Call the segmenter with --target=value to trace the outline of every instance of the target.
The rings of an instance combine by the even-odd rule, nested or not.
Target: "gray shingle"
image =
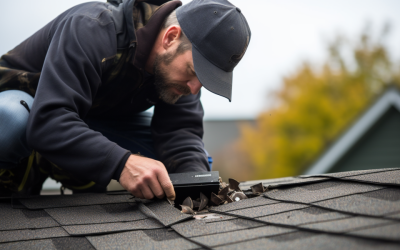
[[[50,217],[46,212],[42,210],[38,211],[32,211],[25,209],[14,209],[8,204],[4,204],[0,203],[0,231],[4,230],[27,229],[42,228],[59,226],[59,224]]]
[[[322,181],[329,180],[329,178],[320,176],[322,177],[309,177],[305,178],[293,177],[289,177],[274,179],[260,180],[254,181],[242,182],[239,187],[243,190],[250,189],[250,186],[257,184],[261,182],[263,185],[268,187],[269,188],[274,188],[290,186],[301,184],[312,183],[320,182]]]
[[[66,237],[62,238],[56,238],[52,239],[52,242],[54,246],[55,246],[57,250],[80,250],[80,249],[84,250],[88,250],[95,249],[89,241],[84,237]]]
[[[72,207],[58,208],[46,209],[45,211],[51,216],[58,222],[62,225],[78,225],[87,224],[102,223],[115,222],[130,221],[139,220],[147,218],[144,214],[141,213],[135,203],[132,205],[128,203],[121,203],[119,204],[110,204],[100,205],[86,206]]]
[[[306,176],[306,175],[301,176],[301,177],[306,178],[325,177],[324,176],[330,177],[328,176],[339,178],[347,177],[352,176],[362,175],[374,173],[386,172],[396,170],[398,169],[390,168],[384,168],[382,169],[376,169],[364,170],[350,171],[333,173],[323,174]]]
[[[120,203],[131,202],[130,198],[133,196],[129,195],[108,195],[104,193],[91,193],[89,194],[63,195],[34,196],[28,199],[19,199],[20,202],[25,206],[30,209],[38,209],[51,208],[66,207],[83,206],[92,205],[107,204]]]
[[[399,213],[395,213],[384,216],[388,218],[400,219],[400,211]]]
[[[265,224],[248,220],[242,219],[237,219],[233,220],[225,221],[210,223],[205,223],[204,221],[196,220],[192,220],[173,225],[172,228],[184,236],[187,237],[201,236],[226,232],[234,231],[238,230],[251,228],[265,226]]]
[[[210,235],[205,236],[201,236],[190,238],[193,240],[200,243],[208,246],[213,247],[220,245],[231,244],[237,242],[245,241],[262,237],[270,236],[289,232],[294,231],[294,229],[290,229],[272,226],[266,226],[264,227],[260,227],[249,229],[241,230]]]
[[[318,222],[331,220],[349,217],[350,216],[339,213],[314,207],[310,207],[299,210],[296,210],[283,213],[265,216],[257,218],[257,220],[273,223],[279,223],[287,225],[298,225]]]
[[[240,182],[240,183],[239,187],[243,190],[250,189],[250,186],[260,183],[260,182],[264,184],[263,185],[277,184],[282,183],[286,183],[291,182],[297,178],[294,177],[284,177],[280,178],[268,179],[260,180],[248,181]]]
[[[140,211],[148,217],[150,218],[154,218],[165,226],[169,226],[171,225],[190,218],[194,216],[188,214],[184,214],[178,209],[170,205],[167,201],[161,200],[149,203],[144,204],[140,203],[138,207],[139,207]]]
[[[238,210],[240,209],[253,207],[265,205],[270,204],[278,203],[278,201],[273,201],[275,200],[268,199],[262,196],[261,196],[253,198],[241,200],[241,201],[229,203],[221,206],[212,207],[211,209],[215,211],[225,212],[230,211]]]
[[[64,237],[69,236],[67,232],[63,229],[60,227],[51,227],[53,228],[31,229],[18,230],[4,231],[0,231],[0,242],[9,242],[25,240],[42,239],[58,237]]]
[[[235,216],[230,216],[225,214],[209,213],[210,214],[215,218],[206,218],[201,220],[205,222],[206,223],[211,223],[221,221],[223,221],[237,219],[237,217]]]
[[[385,239],[394,240],[400,241],[400,223],[396,222],[398,223],[392,223],[392,224],[374,227],[353,231],[348,234],[352,235],[360,235],[373,238]]]
[[[36,249],[41,250],[45,249],[56,250],[77,250],[84,249],[82,250],[94,249],[87,239],[83,237],[64,237],[60,238],[56,238],[43,240],[36,240],[16,242],[6,243],[0,244],[0,250],[7,249],[13,250],[16,249]]]
[[[362,184],[356,183],[351,183],[340,181],[333,180],[331,181],[323,182],[315,184],[310,184],[302,186],[292,188],[280,189],[273,190],[264,194],[268,197],[275,198],[281,200],[295,201],[300,202],[309,203],[339,197],[357,193],[367,192],[381,189],[383,188],[375,185]]]
[[[112,223],[96,224],[84,225],[62,226],[71,236],[90,235],[104,233],[109,233],[127,231],[135,230],[152,229],[162,228],[165,226],[156,221],[153,219],[143,219],[145,220],[140,220],[128,222],[120,222]]]
[[[300,209],[305,208],[308,206],[306,205],[295,204],[287,203],[275,203],[277,204],[273,204],[262,206],[261,206],[239,210],[231,211],[227,213],[230,215],[234,215],[246,217],[250,218],[254,218],[273,214],[276,214],[292,210],[296,210]]]
[[[392,221],[388,220],[369,218],[359,216],[355,217],[347,218],[342,219],[324,222],[315,223],[311,224],[303,225],[300,227],[312,229],[316,229],[329,232],[339,232],[337,233],[349,232],[355,230],[359,230],[359,229],[377,225],[382,225],[392,223]]]
[[[351,212],[353,213],[371,215],[383,215],[391,213],[400,212],[400,200],[392,200],[399,196],[399,190],[397,189],[387,188],[359,195],[352,195],[329,200],[314,203],[317,205],[339,211]]]
[[[396,244],[378,242],[370,240],[359,239],[347,237],[322,234],[316,234],[301,232],[296,232],[287,234],[258,239],[244,242],[232,245],[227,245],[215,248],[213,249],[224,250],[247,249],[257,250],[260,249],[297,249],[301,250],[303,249],[307,250],[312,249],[327,249],[325,250],[348,249],[372,250],[379,249],[390,250],[399,249],[400,245]]]
[[[184,214],[164,201],[155,201],[131,202],[129,194],[91,194],[71,196],[59,196],[55,198],[44,197],[37,200],[21,200],[29,203],[30,208],[38,208],[42,206],[59,206],[42,210],[12,209],[9,204],[0,204],[0,247],[14,248],[89,249],[95,246],[101,249],[115,248],[172,249],[198,249],[202,247],[191,242],[180,235],[214,248],[241,249],[245,248],[260,249],[349,249],[399,249],[400,244],[387,244],[376,239],[396,240],[400,238],[400,224],[390,218],[400,218],[400,188],[387,188],[383,186],[328,179],[324,179],[316,178],[307,180],[319,182],[305,184],[298,180],[303,178],[294,178],[265,181],[274,185],[291,185],[295,182],[297,186],[287,186],[266,192],[266,194],[280,200],[296,201],[306,203],[311,202],[326,209],[310,206],[272,200],[262,196],[211,208],[209,211],[229,213],[220,218],[197,220],[191,219],[191,215]],[[375,181],[381,183],[397,183],[399,169],[390,172],[376,171],[365,171],[342,174],[342,178],[356,178],[361,181]],[[327,209],[334,209],[345,212],[362,213],[369,215],[384,215],[387,219],[373,219],[369,217],[355,216],[333,211]],[[282,225],[296,225],[308,229],[325,230],[326,234],[301,231],[292,233],[297,229],[288,228]],[[330,234],[336,232],[347,233],[347,237]],[[267,222],[280,224],[283,226],[266,226]],[[376,240],[365,240],[354,237],[362,236]],[[39,226],[45,229],[25,230]],[[3,242],[25,240],[24,242]],[[68,233],[76,237],[67,237]],[[101,204],[88,205],[94,202]],[[48,237],[52,240],[41,240]],[[62,229],[57,222],[63,224]],[[173,229],[165,229],[169,225]],[[245,217],[238,220],[237,216]]]
[[[302,185],[307,184],[324,182],[329,180],[329,178],[323,177],[310,177],[308,178],[293,178],[291,181],[279,183],[263,184],[269,188],[273,188],[288,187],[298,185]]]
[[[176,232],[165,229],[155,229],[157,230],[145,231],[136,231],[121,233],[107,235],[101,236],[95,236],[87,237],[88,239],[96,249],[164,249],[169,249],[173,250],[180,249],[192,249],[199,248],[199,246],[179,236]]]
[[[47,239],[45,240],[38,240],[24,241],[18,242],[4,243],[0,244],[0,250],[11,250],[20,249],[39,250],[44,250],[42,249],[51,250],[57,250],[57,249],[54,245],[51,239]]]
[[[368,182],[380,184],[385,185],[385,184],[400,185],[400,170],[395,170],[397,171],[391,171],[374,173],[362,175],[347,177],[346,177],[342,179],[348,180],[352,180]]]

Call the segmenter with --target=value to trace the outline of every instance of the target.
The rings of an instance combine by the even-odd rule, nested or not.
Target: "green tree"
[[[254,168],[255,178],[271,178],[298,175],[322,152],[377,96],[388,84],[399,84],[400,80],[399,67],[391,61],[384,40],[388,29],[385,29],[379,39],[372,39],[369,31],[364,32],[354,46],[344,38],[338,38],[329,45],[329,56],[324,64],[318,70],[312,67],[309,63],[305,63],[294,73],[284,77],[282,88],[271,95],[275,105],[258,116],[256,126],[243,126],[239,143],[241,150],[250,158],[250,163]],[[350,48],[352,52],[352,58],[346,60],[343,52]]]

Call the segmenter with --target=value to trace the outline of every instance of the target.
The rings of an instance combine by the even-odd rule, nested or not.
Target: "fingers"
[[[128,191],[136,198],[144,199],[144,196],[140,189],[136,188],[137,189],[133,189],[129,191],[128,189]]]
[[[168,199],[173,200],[175,199],[175,193],[174,189],[164,165],[160,162],[155,160],[143,157],[132,156],[128,158],[128,160],[122,172],[119,180],[122,186],[136,197],[139,198],[151,199],[155,196],[161,199],[166,195]]]
[[[150,182],[149,186],[152,192],[157,198],[161,199],[165,197],[164,191],[157,179],[156,175],[154,179],[153,177]]]
[[[175,200],[175,196],[176,197],[174,189],[167,172],[164,168],[164,171],[160,171],[157,177],[158,177],[158,180],[165,194],[169,200]]]
[[[152,199],[154,198],[154,194],[153,193],[149,187],[150,186],[144,185],[143,184],[140,188],[140,190],[143,195],[144,199]]]

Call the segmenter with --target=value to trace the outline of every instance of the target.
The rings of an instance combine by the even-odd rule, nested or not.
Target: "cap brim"
[[[195,72],[201,84],[208,90],[216,94],[224,97],[231,101],[232,87],[232,80],[233,72],[227,72],[219,68],[207,60],[197,49],[193,44],[192,48],[192,52],[194,67]]]

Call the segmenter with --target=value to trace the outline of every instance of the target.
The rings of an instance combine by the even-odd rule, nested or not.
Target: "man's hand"
[[[166,195],[168,199],[173,200],[175,199],[175,192],[165,167],[161,162],[148,158],[136,155],[130,155],[120,176],[119,182],[124,188],[138,198],[152,199],[155,196],[161,199]]]

